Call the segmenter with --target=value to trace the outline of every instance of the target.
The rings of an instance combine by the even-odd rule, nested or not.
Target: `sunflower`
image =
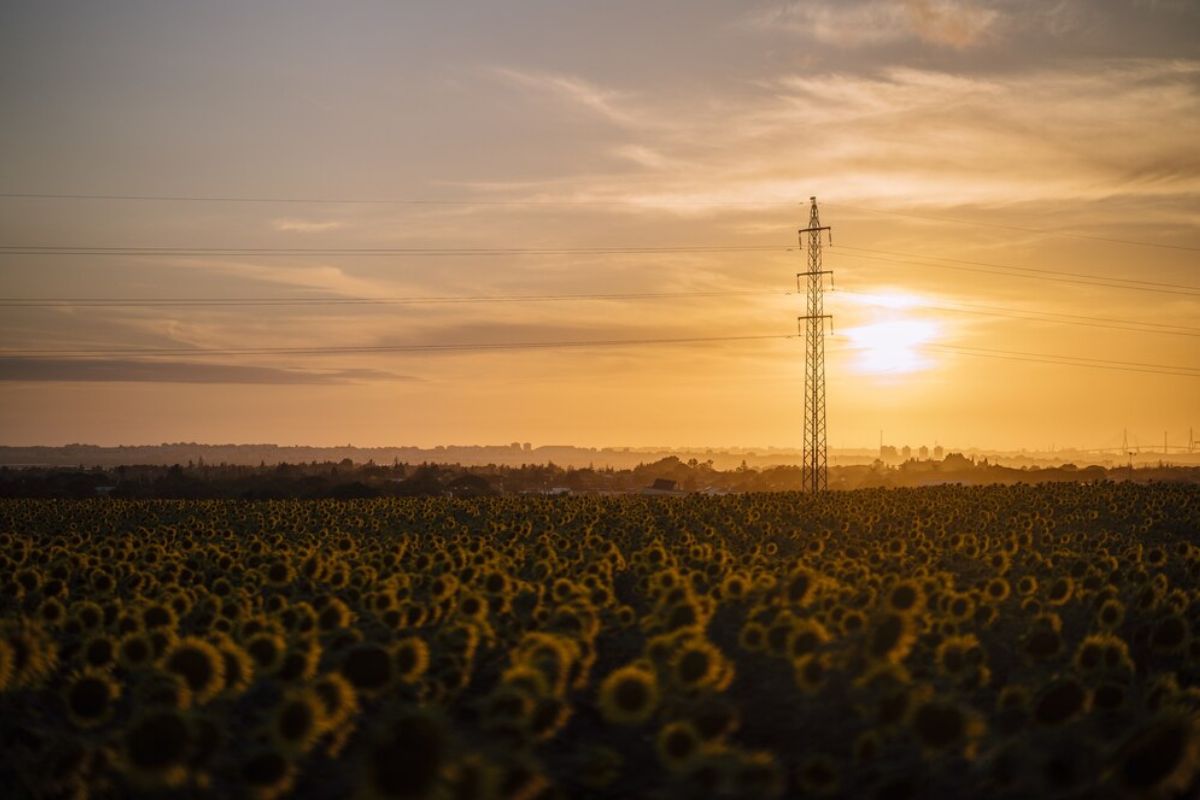
[[[686,721],[674,721],[662,727],[656,737],[655,742],[656,751],[660,760],[669,771],[677,773],[685,771],[700,751],[702,742],[701,738],[691,723]]]
[[[343,656],[339,669],[340,673],[351,683],[359,694],[372,695],[382,691],[390,685],[396,676],[396,672],[392,659],[392,655],[383,645],[367,642],[352,646]]]
[[[785,579],[783,588],[784,600],[788,604],[796,606],[802,606],[811,598],[817,582],[814,574],[804,567],[798,567]]]
[[[328,597],[323,605],[318,611],[317,624],[321,631],[328,632],[347,627],[353,622],[353,614],[350,609],[341,599],[334,597]]]
[[[674,653],[670,661],[671,674],[677,684],[685,689],[695,689],[705,685],[723,689],[732,678],[732,669],[719,650],[707,641],[700,639],[694,639],[687,642]]]
[[[238,775],[248,794],[256,800],[271,800],[287,793],[292,787],[296,774],[296,767],[278,747],[260,747],[241,762]]]
[[[827,684],[830,668],[830,663],[828,654],[810,654],[798,658],[793,662],[794,672],[796,683],[803,693],[810,696],[818,693]]]
[[[224,689],[227,694],[239,694],[247,689],[253,680],[255,663],[249,653],[229,637],[222,635],[218,635],[213,639],[223,661]]]
[[[122,638],[117,647],[118,659],[120,665],[129,670],[136,670],[151,664],[155,658],[154,647],[147,634],[140,632],[133,632]]]
[[[54,671],[58,660],[58,654],[53,642],[43,632],[39,626],[22,625],[11,629],[4,636],[10,656],[9,678],[8,683],[12,686],[32,686]]]
[[[739,645],[745,650],[752,652],[760,652],[766,647],[767,629],[762,623],[752,620],[745,623],[739,631]]]
[[[423,639],[414,636],[400,639],[392,646],[392,655],[395,662],[397,676],[401,682],[408,684],[416,683],[425,672],[429,664],[429,648]]]
[[[161,661],[161,667],[168,672],[177,674],[184,678],[196,702],[203,704],[221,692],[225,684],[224,670],[225,658],[218,649],[206,641],[195,637],[187,637],[178,641],[166,652]]]
[[[293,684],[310,680],[316,674],[322,651],[319,643],[314,639],[302,637],[291,642],[280,663],[275,675],[282,683]]]
[[[256,670],[266,673],[273,673],[281,664],[286,651],[284,640],[279,634],[271,632],[261,632],[250,637],[244,644],[244,649],[254,661]]]
[[[272,712],[269,727],[272,740],[285,752],[291,754],[301,754],[311,749],[329,722],[324,713],[324,704],[320,696],[313,690],[292,690]]]
[[[322,703],[322,715],[326,722],[326,726],[330,728],[336,727],[352,717],[358,710],[357,695],[352,685],[340,674],[335,672],[323,675],[313,685],[313,690]]]
[[[894,612],[888,612],[883,615],[868,632],[867,655],[872,661],[897,663],[903,660],[911,648],[916,637],[911,616]]]
[[[983,596],[988,602],[995,603],[1000,603],[1007,599],[1011,592],[1011,587],[1008,581],[1003,577],[994,577],[988,581],[984,589]]]
[[[600,710],[606,721],[617,724],[639,724],[648,720],[653,714],[658,703],[659,694],[657,682],[654,672],[647,668],[631,665],[619,669],[608,675],[600,686],[598,699]]]
[[[193,701],[193,697],[186,679],[177,673],[154,671],[144,676],[134,689],[134,707],[159,707],[180,710],[190,709]]]
[[[885,599],[885,606],[889,612],[905,615],[917,615],[923,610],[926,598],[919,582],[909,579],[896,582],[887,593]]]
[[[153,631],[157,629],[174,630],[178,621],[176,612],[171,605],[163,603],[152,603],[141,610],[141,619],[142,627],[147,631]]]
[[[546,741],[553,737],[566,725],[572,714],[572,710],[569,704],[561,698],[553,696],[544,696],[537,699],[528,719],[529,730],[537,741]]]
[[[1050,605],[1057,606],[1061,606],[1069,602],[1075,590],[1074,581],[1069,575],[1065,575],[1057,577],[1047,590],[1046,600]]]
[[[102,633],[91,637],[84,644],[82,650],[82,656],[84,663],[88,666],[98,668],[105,668],[114,664],[117,657],[117,645],[111,636]]]
[[[790,631],[786,646],[786,653],[791,659],[796,659],[813,654],[823,645],[830,641],[831,636],[822,624],[815,619],[807,619],[799,621]]]
[[[1171,712],[1160,715],[1129,736],[1117,752],[1110,770],[1110,778],[1120,788],[1131,795],[1168,797],[1184,792],[1192,783],[1200,767],[1200,737],[1194,717],[1182,713]]]
[[[120,696],[120,685],[106,673],[92,668],[71,678],[62,691],[62,696],[67,708],[68,715],[74,724],[83,728],[93,727],[107,721],[113,713],[115,700]]]
[[[924,749],[931,751],[959,750],[968,756],[972,755],[975,742],[983,732],[983,723],[966,709],[954,703],[930,697],[913,704],[909,713],[908,722],[910,729]]]

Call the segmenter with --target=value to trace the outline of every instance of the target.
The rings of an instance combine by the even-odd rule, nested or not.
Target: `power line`
[[[758,335],[663,338],[600,339],[590,340],[554,340],[534,342],[424,344],[368,346],[263,347],[259,348],[138,348],[19,350],[0,350],[0,360],[31,360],[49,358],[70,358],[83,359],[125,357],[155,358],[168,356],[178,358],[225,356],[348,355],[418,352],[449,352],[639,346],[657,346],[797,339],[797,334],[766,334]],[[924,344],[926,348],[972,356],[1121,371],[1200,378],[1200,367],[1193,367],[1132,361],[1121,361],[1064,355],[940,344]]]
[[[546,200],[528,199],[398,198],[306,198],[271,196],[182,195],[24,192],[0,192],[0,199],[39,199],[93,201],[220,203],[315,205],[448,206],[492,206],[603,207],[642,207],[628,200],[562,199]],[[833,207],[866,213],[1004,230],[1036,233],[1041,235],[1129,245],[1200,252],[1200,247],[1098,236],[1067,231],[889,210],[833,202]],[[705,207],[792,207],[793,203],[770,201],[705,200],[679,200],[670,201],[674,205]]]
[[[71,357],[158,356],[191,357],[255,355],[311,355],[484,350],[545,349],[639,345],[665,345],[789,339],[798,338],[793,333],[757,335],[697,337],[534,341],[530,342],[426,344],[365,346],[340,346],[235,348],[223,349],[197,348],[154,348],[50,350],[0,350],[0,358],[19,359],[54,357]]]
[[[306,198],[267,196],[214,196],[192,195],[114,194],[4,192],[0,196],[5,199],[41,199],[101,201],[228,203],[263,204],[332,205],[485,206],[596,206],[641,207],[638,203],[627,200],[565,199],[542,200],[534,199],[499,199],[495,200],[452,198]],[[762,207],[767,206],[794,207],[794,203],[777,201],[693,200],[671,200],[672,204],[704,207],[739,206]]]
[[[0,245],[0,255],[113,256],[158,257],[205,256],[376,256],[403,257],[561,255],[595,255],[766,252],[788,252],[795,248],[778,245],[720,245],[698,246],[556,248],[202,248],[178,248]],[[1119,278],[1038,268],[929,256],[893,251],[842,246],[850,257],[894,263],[988,274],[999,274],[1064,283],[1192,296],[1200,294],[1200,286]],[[948,261],[952,264],[931,263],[931,260]],[[898,260],[889,256],[903,257]]]
[[[836,207],[862,212],[892,216],[1014,231],[1036,233],[1042,235],[1119,244],[1189,251],[1200,251],[1200,247],[1136,240],[1132,240],[1075,233],[1061,230],[1039,228],[932,215],[918,214],[836,203]]]
[[[1039,322],[1045,322],[1125,331],[1190,336],[1200,336],[1200,328],[1159,323],[1142,320],[1067,314],[969,303],[953,304],[931,303],[920,301],[911,306],[916,310],[930,309]]]
[[[384,256],[394,257],[415,256],[500,256],[523,255],[597,255],[762,252],[786,252],[795,248],[778,245],[643,246],[570,248],[284,248],[280,247],[268,248],[179,247],[173,248],[131,247],[0,245],[0,255],[113,256],[146,256],[167,257],[190,256]]]
[[[1082,273],[1057,270],[1041,267],[1029,267],[939,256],[931,256],[897,251],[863,248],[850,245],[843,247],[852,251],[905,257],[933,261],[945,261],[957,264],[962,264],[1041,274],[1101,280],[1156,287],[1186,289],[1200,292],[1200,286],[1097,275],[1093,273]]]
[[[689,292],[646,292],[527,295],[422,296],[369,298],[357,297],[268,297],[212,298],[24,298],[0,297],[0,308],[58,308],[62,307],[95,309],[148,308],[201,308],[222,307],[237,308],[342,306],[346,307],[403,305],[500,303],[646,300],[733,297],[790,297],[796,292],[772,292],[749,290],[702,290]],[[1200,328],[1129,319],[1077,315],[965,303],[957,304],[930,303],[921,301],[914,308],[928,309],[1123,331],[1200,337]]]
[[[496,295],[426,296],[366,298],[355,297],[205,298],[0,298],[0,307],[21,308],[41,308],[66,306],[90,308],[163,307],[244,307],[347,305],[351,306],[427,304],[465,304],[489,302],[550,302],[696,298],[736,296],[788,296],[792,292],[736,291],[700,291],[688,292],[653,292],[597,293],[543,295]]]
[[[844,256],[887,263],[977,273],[998,275],[1068,284],[1093,286],[1112,289],[1141,291],[1172,295],[1195,296],[1200,295],[1200,287],[1188,287],[1183,285],[1178,289],[1145,286],[1118,282],[1124,280],[1117,278],[1102,278],[1098,280],[1087,280],[1076,278],[1057,277],[1053,274],[1033,274],[1032,268],[1003,267],[994,269],[934,263],[909,259],[900,259],[854,253],[843,253]],[[1017,269],[1025,269],[1030,273],[1016,272]]]
[[[1110,361],[1052,354],[1043,354],[935,344],[925,344],[924,347],[971,356],[1066,366],[1088,367],[1113,371],[1168,375],[1183,377],[1200,378],[1200,368],[1185,367],[1173,365],[1150,364],[1141,362]]]

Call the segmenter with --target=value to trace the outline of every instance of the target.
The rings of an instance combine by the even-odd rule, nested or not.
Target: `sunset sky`
[[[1185,444],[1189,426],[1200,426],[1200,5],[1190,0],[923,0],[519,2],[38,2],[0,7],[0,444],[231,442],[380,445],[497,443],[799,447],[802,438],[803,340],[792,337],[804,305],[794,279],[807,263],[795,244],[814,194],[833,237],[824,265],[835,272],[827,353],[830,447],[920,444],[1000,448],[1118,447],[1125,427],[1133,445]],[[386,350],[411,346],[702,338],[704,342],[498,350]],[[258,305],[246,301],[314,298],[443,301]],[[181,255],[130,253],[139,248],[182,248]],[[364,256],[355,249],[425,250]],[[91,298],[141,302],[97,307]],[[229,353],[254,348],[309,352]]]

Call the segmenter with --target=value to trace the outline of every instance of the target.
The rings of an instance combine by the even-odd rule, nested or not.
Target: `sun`
[[[853,369],[861,374],[896,375],[916,372],[933,367],[933,360],[921,351],[921,347],[939,336],[939,326],[930,320],[911,317],[911,311],[923,305],[919,297],[899,291],[883,291],[874,293],[855,293],[851,299],[857,304],[870,308],[873,321],[842,331],[850,343],[850,349],[858,354]]]

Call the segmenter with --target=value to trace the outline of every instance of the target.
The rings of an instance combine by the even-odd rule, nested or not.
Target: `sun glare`
[[[932,361],[918,350],[920,346],[936,337],[938,329],[934,323],[921,320],[891,320],[861,326],[844,331],[851,343],[851,347],[858,352],[856,371],[871,374],[894,374],[909,373],[932,367]]]

